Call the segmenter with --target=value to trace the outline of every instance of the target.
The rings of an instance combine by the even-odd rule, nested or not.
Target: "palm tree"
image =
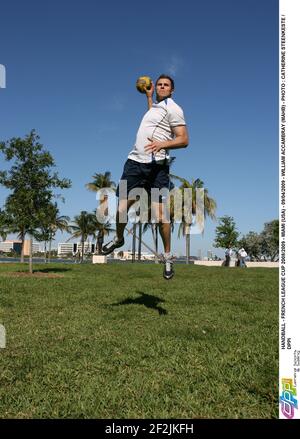
[[[181,182],[179,188],[183,193],[185,189],[192,189],[192,199],[191,212],[194,217],[196,214],[196,189],[204,189],[204,218],[209,217],[214,220],[216,219],[215,213],[216,209],[216,201],[208,195],[208,190],[204,188],[204,182],[199,178],[190,182],[184,178],[171,174],[170,177]],[[187,221],[184,216],[183,219],[179,227],[178,232],[178,237],[185,236],[186,240],[186,263],[189,264],[190,250],[190,230],[192,223]],[[202,225],[203,218],[199,218],[195,217],[197,224]]]
[[[151,228],[152,236],[154,244],[154,248],[157,255],[158,253],[158,242],[159,228],[159,224],[158,222],[152,223],[154,222],[150,222],[146,224],[145,223],[143,230],[143,234],[147,231],[150,226]],[[173,233],[174,229],[174,202],[173,198],[170,199],[169,212],[171,229],[171,233]],[[169,167],[170,169],[173,165],[176,159],[176,157],[170,157],[169,160]],[[169,190],[173,190],[174,186],[173,182],[170,181]],[[155,263],[159,263],[159,260],[155,254]],[[151,215],[151,204],[149,207],[149,218]],[[171,178],[171,174],[169,174],[170,176]]]
[[[154,249],[157,255],[158,251],[158,224],[150,221],[148,223],[144,223],[142,228],[142,232],[143,234],[147,232],[150,228],[151,230],[154,246]],[[155,254],[155,262],[157,263],[159,262],[157,257]]]
[[[93,175],[93,181],[85,185],[87,189],[91,191],[96,192],[101,189],[106,188],[110,189],[114,191],[116,190],[116,186],[115,182],[111,180],[111,172],[107,171],[106,170],[105,174],[97,173]]]
[[[62,215],[58,215],[58,209],[56,213],[51,219],[50,228],[49,250],[48,248],[48,262],[50,262],[51,254],[51,245],[56,233],[58,230],[62,232],[64,231],[68,232],[69,230],[69,225],[70,217],[68,216]]]
[[[69,225],[68,230],[72,235],[67,241],[67,242],[72,239],[80,237],[81,241],[81,262],[83,262],[84,250],[84,243],[90,235],[95,235],[95,215],[91,213],[85,211],[81,211],[80,215],[75,216],[72,225]]]
[[[39,229],[33,231],[33,235],[36,240],[40,242],[44,242],[44,261],[46,264],[47,260],[47,242],[49,241],[50,237],[50,231],[47,225],[41,225],[39,228]]]
[[[149,200],[147,198],[147,205],[144,204],[144,199],[142,198],[140,202],[141,203],[137,209],[130,209],[128,215],[128,220],[133,223],[132,230],[132,262],[135,262],[136,248],[136,240],[138,237],[138,261],[141,261],[142,238],[142,234],[147,230],[148,223],[142,223],[140,216],[144,209],[148,209],[148,218],[149,220],[150,208]],[[133,204],[132,207],[133,208],[135,204]],[[138,198],[136,201],[140,200]]]
[[[48,260],[50,263],[51,248],[51,244],[56,234],[57,230],[64,231],[68,231],[68,223],[70,219],[68,216],[59,216],[59,211],[56,203],[53,204],[51,203],[40,213],[39,218],[39,227],[33,232],[33,236],[39,241],[44,241],[45,262],[47,262],[47,243],[49,243],[48,256]]]
[[[111,225],[109,221],[105,223],[101,223],[97,220],[96,213],[96,209],[94,212],[94,217],[93,234],[96,238],[96,254],[101,254],[103,242],[106,235],[108,236],[110,232],[114,231],[116,230],[111,227]]]
[[[95,173],[93,176],[93,181],[85,185],[87,189],[94,192],[98,192],[100,190],[105,188],[111,191],[116,192],[116,186],[115,182],[111,180],[111,172],[107,171],[103,174],[99,173]],[[99,223],[95,228],[97,232],[96,253],[100,255],[105,235],[114,230],[109,226],[111,226],[109,222],[103,223]],[[100,203],[107,200],[107,195],[104,200],[100,200]]]

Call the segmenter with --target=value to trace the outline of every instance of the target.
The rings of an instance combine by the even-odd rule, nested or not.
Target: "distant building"
[[[30,250],[30,240],[25,240],[24,243],[24,254],[25,256],[29,256]],[[39,243],[34,243],[33,241],[32,246],[32,253],[36,253],[41,252],[41,247]]]
[[[122,251],[118,250],[120,251],[114,251],[113,255],[114,259],[127,260],[131,260],[133,255],[132,251]],[[141,260],[155,260],[155,256],[156,255],[145,252],[141,252]],[[138,260],[138,252],[135,252],[135,260]]]
[[[58,256],[64,256],[69,254],[73,254],[73,255],[77,253],[81,254],[82,249],[82,245],[80,241],[76,243],[58,243]],[[90,242],[84,242],[84,254],[94,254],[95,252],[95,244]]]
[[[17,253],[21,253],[21,241],[11,241],[7,240],[9,241],[4,241],[0,242],[0,251],[6,253],[8,253],[12,251],[16,251]]]
[[[22,241],[18,240],[6,240],[8,241],[4,241],[0,242],[0,250],[4,253],[9,253],[13,251],[19,254],[21,254],[22,246]],[[30,240],[25,240],[24,243],[24,256],[29,256],[30,244]],[[32,253],[42,252],[40,247],[41,247],[39,243],[32,243]]]

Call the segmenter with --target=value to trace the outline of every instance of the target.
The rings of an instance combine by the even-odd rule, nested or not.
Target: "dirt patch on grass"
[[[50,273],[44,272],[33,272],[32,274],[28,272],[7,272],[2,274],[7,276],[14,277],[41,278],[62,278],[65,277],[61,274]]]

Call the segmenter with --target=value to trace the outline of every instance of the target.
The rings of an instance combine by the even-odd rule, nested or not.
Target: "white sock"
[[[173,257],[172,256],[171,252],[166,253],[165,251],[164,255],[165,259],[169,259]]]

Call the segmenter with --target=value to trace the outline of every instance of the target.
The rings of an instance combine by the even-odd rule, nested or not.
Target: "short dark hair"
[[[172,90],[174,90],[175,87],[173,77],[172,79],[169,75],[163,74],[161,74],[157,79],[155,85],[157,85],[158,81],[163,78],[165,79],[169,79],[171,83]]]

